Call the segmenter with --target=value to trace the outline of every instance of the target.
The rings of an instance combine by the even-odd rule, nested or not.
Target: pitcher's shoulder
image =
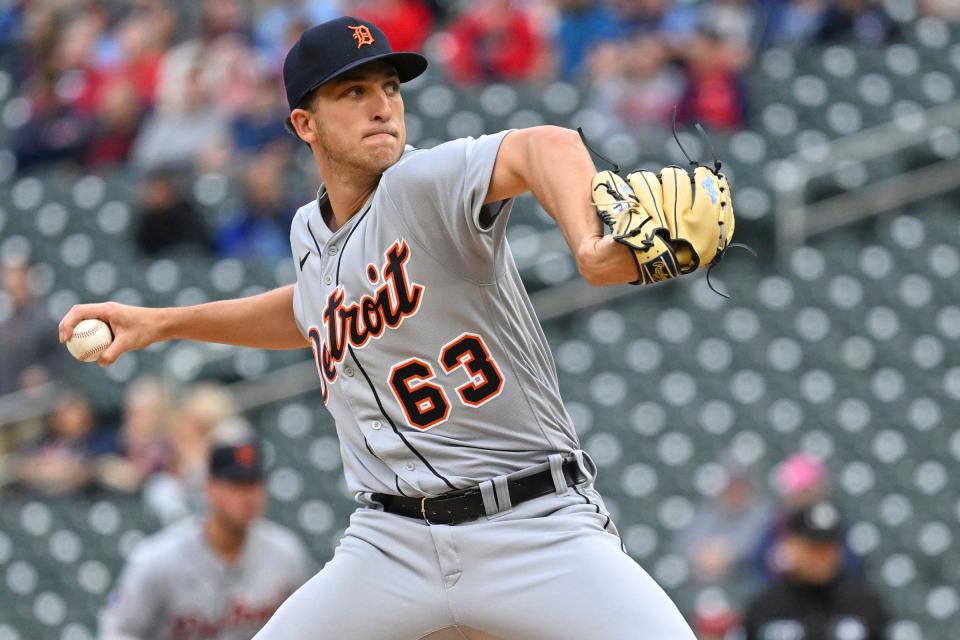
[[[461,138],[444,142],[430,148],[416,148],[408,145],[398,161],[386,169],[384,173],[384,179],[391,181],[408,176],[414,178],[423,175],[435,174],[446,168],[457,155],[462,155],[466,146],[472,138]]]
[[[322,247],[325,243],[324,226],[318,226],[317,221],[323,224],[318,202],[314,199],[300,207],[293,216],[290,227],[290,236],[291,246],[306,246],[312,248],[318,243]]]
[[[297,224],[303,225],[314,213],[318,212],[319,208],[316,197],[314,199],[303,205],[298,208],[293,217],[292,226],[296,227]]]

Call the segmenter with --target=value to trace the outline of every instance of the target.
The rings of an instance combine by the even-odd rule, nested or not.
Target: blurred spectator
[[[104,69],[107,75],[107,87],[114,82],[131,83],[138,103],[145,106],[152,106],[154,102],[162,59],[174,36],[176,24],[175,14],[168,8],[159,3],[141,3],[140,7],[127,17],[120,21],[114,29],[105,33],[98,44],[95,53],[98,66]]]
[[[109,18],[101,7],[79,13],[64,23],[60,30],[51,58],[46,61],[47,66],[46,71],[57,76],[53,88],[61,100],[84,117],[90,117],[96,109],[99,92],[106,79],[102,70],[94,65],[93,52],[95,46],[105,29]]]
[[[298,203],[290,197],[284,181],[284,157],[273,154],[262,154],[251,159],[244,174],[243,200],[239,209],[226,219],[217,232],[217,246],[221,255],[242,258],[255,258],[274,261],[289,258],[290,252],[289,237],[292,218],[298,207]]]
[[[174,173],[168,170],[157,170],[145,177],[141,191],[141,201],[134,230],[134,240],[139,251],[146,256],[154,256],[166,250],[177,247],[191,247],[203,251],[209,251],[211,247],[209,232],[201,215],[182,194]]]
[[[698,602],[692,626],[696,634],[697,640],[733,640],[740,637],[738,633],[741,621],[740,617],[722,595],[709,593],[706,595],[714,597],[702,598],[703,602]]]
[[[216,427],[225,423],[235,413],[232,399],[222,387],[209,383],[201,383],[190,390],[174,415],[169,435],[174,454],[170,470],[155,474],[148,479],[144,489],[144,499],[147,509],[162,522],[169,524],[188,515],[201,513],[204,505],[203,488],[206,477],[211,435]]]
[[[20,89],[30,102],[27,120],[14,134],[14,146],[20,169],[26,169],[41,164],[66,160],[97,166],[124,161],[145,109],[151,105],[161,56],[172,35],[173,13],[156,3],[142,2],[111,29],[113,17],[104,3],[94,3],[80,11],[68,6],[52,7],[53,3],[32,3],[26,8],[21,70],[27,78]]]
[[[452,53],[448,65],[453,78],[463,84],[494,82],[519,82],[535,78],[544,68],[544,49],[540,34],[536,31],[530,15],[511,4],[510,0],[479,0],[476,4],[468,7],[451,24],[448,31],[453,43]]]
[[[716,32],[720,38],[726,42],[740,47],[746,50],[752,49],[756,41],[757,18],[753,0],[714,0],[701,5],[698,21],[701,28],[706,27]]]
[[[593,49],[605,43],[610,43],[621,35],[615,16],[605,3],[594,0],[555,0],[558,6],[559,12],[553,38],[556,54],[557,75],[563,79],[570,80],[576,78],[583,72],[587,58]]]
[[[252,638],[283,602],[313,574],[315,567],[306,548],[291,530],[262,518],[267,499],[262,453],[253,441],[230,442],[217,445],[208,457],[209,476],[204,486],[209,506],[203,518],[192,518],[174,525],[138,544],[101,614],[97,636],[102,640],[124,640],[134,638]],[[194,586],[185,598],[185,575]]]
[[[936,16],[952,21],[960,21],[960,4],[954,0],[921,0],[921,9],[925,15]]]
[[[278,146],[282,149],[292,149],[295,143],[293,138],[287,133],[283,125],[283,120],[289,113],[284,100],[280,81],[272,75],[263,71],[257,85],[257,90],[248,104],[243,107],[231,124],[234,150],[244,153],[251,153],[267,147]]]
[[[89,136],[89,144],[86,151],[86,166],[91,169],[110,167],[117,167],[125,163],[138,133],[143,111],[134,83],[130,82],[114,81],[105,88],[100,100],[100,107],[95,115]]]
[[[686,66],[686,90],[679,107],[678,119],[685,122],[699,122],[706,127],[717,129],[738,130],[744,126],[747,115],[747,92],[740,70],[745,62],[746,51],[735,44],[722,40],[716,33],[700,31],[685,44],[683,56]]]
[[[892,20],[880,5],[866,0],[835,0],[822,15],[816,39],[822,42],[831,42],[855,40],[865,44],[880,45],[888,42],[894,37],[896,30]]]
[[[258,0],[254,3],[256,13],[252,25],[255,44],[270,62],[270,68],[280,69],[283,58],[292,42],[289,38],[290,30],[297,30],[295,38],[308,27],[341,16],[340,5],[336,0]],[[296,25],[303,25],[298,30]]]
[[[863,578],[850,575],[842,566],[844,530],[837,507],[825,501],[819,501],[792,511],[787,520],[784,542],[788,564],[784,575],[757,596],[748,607],[744,620],[745,640],[764,640],[770,638],[815,638],[821,640],[885,640],[889,618],[886,605]]]
[[[697,17],[696,8],[690,3],[682,3],[669,0],[607,0],[615,15],[620,33],[626,37],[642,35],[660,35],[671,43],[684,40],[691,35],[697,25]]]
[[[98,428],[92,408],[87,398],[79,392],[71,391],[62,394],[48,420],[48,431],[37,444],[27,449],[16,462],[16,474],[23,488],[46,495],[62,495],[77,492],[91,487],[94,479],[94,461],[97,456],[111,451],[112,439],[108,433]]]
[[[125,395],[123,418],[119,435],[119,455],[105,456],[98,461],[98,476],[101,484],[115,490],[132,493],[138,491],[149,476],[168,468],[172,462],[173,451],[168,440],[171,414],[170,398],[165,388],[158,380],[151,378],[140,378],[131,383]]]
[[[591,74],[594,79],[593,98],[593,107],[609,116],[615,128],[638,134],[660,130],[670,122],[672,111],[682,95],[684,89],[683,78],[680,72],[668,62],[668,52],[662,40],[655,36],[644,36],[628,41],[601,45],[590,58]]]
[[[787,521],[790,515],[800,508],[826,498],[829,490],[827,469],[821,460],[808,454],[798,453],[787,457],[778,467],[775,478],[776,487],[781,502],[778,513],[771,522],[767,524],[754,555],[754,560],[761,578],[769,583],[784,572],[788,565],[787,552],[783,542],[787,528]],[[862,569],[860,560],[849,547],[845,545],[843,559],[845,569],[851,573],[859,573]]]
[[[360,0],[352,3],[350,10],[351,15],[374,23],[384,32],[394,50],[407,51],[420,51],[432,28],[433,16],[427,4],[422,0]]]
[[[83,155],[89,133],[90,123],[88,118],[80,115],[64,98],[56,88],[57,78],[52,75],[33,75],[22,86],[21,91],[26,101],[29,117],[23,124],[12,131],[12,145],[18,169],[23,172],[37,166],[65,161],[77,162]]]
[[[795,46],[810,42],[815,38],[822,22],[822,18],[827,6],[827,0],[775,0],[768,3],[761,3],[764,12],[766,24],[763,40],[763,46]]]
[[[58,30],[59,26],[55,8],[52,4],[31,2],[22,4],[18,9],[14,9],[11,17],[13,25],[21,31],[14,35],[16,55],[12,56],[13,70],[16,80],[21,82],[26,78],[43,73],[46,63],[52,59],[52,53],[59,36]]]
[[[34,387],[59,377],[67,365],[66,350],[59,344],[56,325],[34,298],[29,280],[28,264],[10,261],[1,265],[3,290],[0,296],[0,396],[23,389]]]
[[[183,109],[184,104],[194,99],[190,94],[202,91],[202,103],[210,110],[227,119],[236,115],[252,98],[255,92],[260,70],[267,61],[259,59],[250,42],[245,6],[237,0],[205,0],[201,3],[200,32],[198,36],[179,43],[168,51],[162,61],[157,97],[158,109]]]
[[[828,489],[828,478],[826,468],[821,460],[808,454],[798,453],[787,457],[779,468],[776,475],[776,488],[783,499],[786,510],[791,511],[801,506],[805,506],[825,497]]]
[[[722,487],[716,495],[698,508],[692,522],[682,533],[674,545],[677,551],[689,561],[692,587],[697,588],[712,585],[723,585],[731,592],[745,594],[753,588],[752,555],[772,511],[771,506],[764,496],[760,495],[747,469],[731,461],[724,466],[726,476]]]
[[[0,49],[7,50],[13,50],[23,30],[23,26],[25,7],[25,0],[6,2],[0,8]]]
[[[219,168],[225,164],[229,145],[229,121],[214,105],[209,87],[204,83],[200,67],[193,67],[185,76],[182,94],[159,103],[156,110],[146,121],[135,143],[132,155],[133,166],[142,171],[150,171],[160,167],[201,168]]]

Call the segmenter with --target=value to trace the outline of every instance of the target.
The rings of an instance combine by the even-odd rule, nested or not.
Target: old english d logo
[[[365,45],[372,45],[374,41],[373,37],[368,27],[364,25],[355,26],[351,25],[347,25],[353,30],[353,37],[358,43],[357,47],[359,48]]]

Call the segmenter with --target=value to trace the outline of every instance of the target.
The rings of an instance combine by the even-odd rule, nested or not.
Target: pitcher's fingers
[[[69,340],[76,325],[84,319],[93,318],[100,318],[106,320],[105,313],[108,303],[95,303],[91,304],[84,304],[74,305],[61,320],[59,324],[59,339],[61,343],[65,342]]]
[[[113,341],[100,355],[97,361],[101,367],[106,367],[112,364],[125,352],[129,349],[129,345],[126,339],[121,337],[116,337]]]

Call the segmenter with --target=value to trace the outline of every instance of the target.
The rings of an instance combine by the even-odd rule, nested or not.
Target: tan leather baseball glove
[[[717,170],[697,164],[691,173],[681,167],[671,166],[662,169],[659,174],[649,171],[634,171],[628,175],[626,181],[612,171],[601,171],[594,176],[592,183],[593,202],[600,216],[609,227],[615,240],[628,246],[633,250],[638,270],[638,278],[633,284],[649,284],[677,277],[717,263],[731,244],[735,223],[730,187],[725,176]]]

